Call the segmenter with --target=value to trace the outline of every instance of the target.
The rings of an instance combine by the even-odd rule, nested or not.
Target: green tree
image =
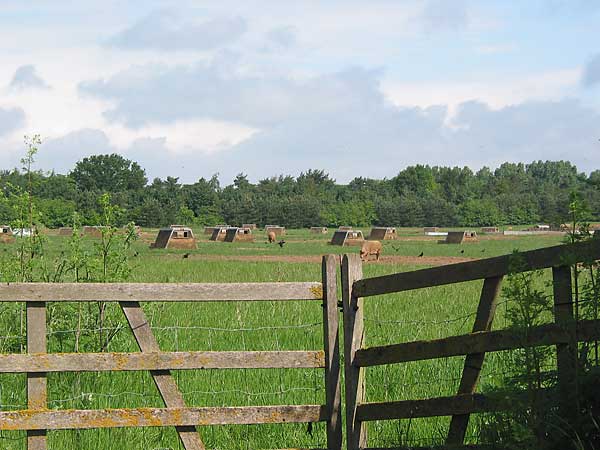
[[[200,178],[196,183],[182,187],[182,195],[186,206],[194,212],[198,217],[207,207],[210,208],[217,209],[220,202],[220,186],[216,173],[209,181],[204,178]]]
[[[395,177],[391,180],[396,190],[400,194],[406,194],[411,193],[419,195],[423,195],[427,193],[431,193],[437,191],[439,188],[434,176],[434,172],[430,166],[417,165],[408,167],[402,171]]]
[[[145,171],[140,167],[138,163],[131,161],[117,154],[111,154],[109,155],[95,155],[84,158],[77,163],[69,175],[74,181],[78,189],[90,191],[112,192],[120,192],[129,190],[142,189],[148,181],[145,175]]]
[[[493,200],[489,198],[485,199],[476,199],[468,200],[459,207],[459,220],[461,225],[474,227],[485,226],[496,226],[505,222],[501,212]]]
[[[177,214],[176,218],[176,222],[179,224],[187,225],[191,226],[195,223],[196,219],[194,212],[186,206],[181,206]]]

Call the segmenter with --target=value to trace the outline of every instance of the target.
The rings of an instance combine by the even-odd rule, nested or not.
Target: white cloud
[[[0,136],[5,135],[21,127],[24,121],[25,117],[24,111],[20,108],[4,108],[0,107]]]
[[[120,48],[133,50],[144,49],[154,49],[162,51],[186,50],[187,49],[204,50],[216,48],[235,41],[246,32],[247,26],[245,19],[238,17],[221,17],[198,20],[193,17],[185,17],[183,13],[170,10],[163,10],[153,12],[138,22],[109,39],[108,44]]]
[[[592,170],[595,156],[599,149],[595,129],[600,119],[600,112],[580,104],[579,100],[567,99],[558,101],[531,101],[495,110],[480,102],[468,102],[460,105],[454,121],[458,129],[454,135],[454,152],[463,147],[475,152],[480,147],[479,155],[470,154],[469,157],[476,159],[488,154],[501,161],[529,161],[539,159],[562,160],[570,160],[578,164],[580,169]]]
[[[459,105],[451,127],[444,124],[446,113],[445,107],[416,108],[391,110],[386,113],[382,110],[362,116],[355,111],[334,116],[318,117],[311,121],[289,123],[274,130],[258,133],[234,148],[232,152],[220,156],[229,176],[235,175],[236,162],[248,155],[254,156],[243,164],[244,170],[254,179],[280,172],[288,173],[292,167],[295,174],[310,168],[325,168],[343,183],[356,176],[390,177],[409,164],[464,165],[477,169],[485,165],[494,167],[505,161],[528,162],[535,160],[569,160],[578,165],[580,170],[590,171],[598,167],[600,148],[596,137],[600,114],[575,100],[553,101],[528,102],[495,110],[480,102],[469,102]],[[265,160],[283,169],[277,170],[260,164]]]
[[[80,88],[82,92],[104,100],[114,102],[115,106],[104,113],[110,121],[124,124],[130,127],[138,127],[149,124],[170,123],[180,119],[212,119],[244,124],[251,127],[274,126],[282,121],[299,120],[304,117],[317,115],[325,111],[341,111],[355,108],[359,104],[367,108],[372,108],[371,101],[379,102],[377,82],[369,81],[377,73],[358,68],[301,81],[282,77],[271,78],[264,76],[242,75],[218,64],[198,64],[190,66],[138,66],[119,73],[107,79],[81,83]]]
[[[343,182],[357,175],[376,177],[392,176],[405,165],[420,163],[479,166],[506,161],[529,161],[535,159],[570,159],[588,171],[597,160],[596,143],[593,137],[600,114],[574,100],[552,100],[555,96],[560,98],[579,78],[578,70],[539,74],[528,79],[506,83],[499,92],[483,84],[475,91],[468,85],[448,103],[442,95],[435,100],[443,106],[410,106],[415,98],[399,97],[396,105],[391,103],[380,88],[380,72],[357,68],[302,80],[243,75],[234,70],[221,71],[219,65],[200,65],[152,70],[147,67],[137,67],[103,81],[83,85],[83,90],[108,98],[115,104],[108,115],[116,122],[148,128],[170,126],[180,121],[208,120],[210,116],[230,124],[247,124],[251,128],[235,143],[225,144],[211,153],[196,144],[181,152],[168,152],[170,159],[161,170],[171,167],[184,179],[192,180],[218,171],[228,180],[242,170],[255,179],[279,173],[298,172],[311,168],[323,168]],[[151,148],[154,154],[166,154],[171,145],[168,138],[161,140],[145,140],[137,142],[136,155],[143,155],[144,149]],[[194,89],[193,83],[199,80],[207,81],[212,90]],[[469,98],[485,97],[486,92],[494,102],[464,102]],[[147,163],[155,168],[156,162],[151,160]],[[541,99],[532,103],[536,95]]]
[[[188,120],[179,120],[166,124],[152,124],[133,129],[117,123],[105,124],[102,129],[106,134],[112,146],[121,149],[125,149],[131,146],[137,139],[161,139],[164,143],[164,148],[172,155],[180,155],[192,152],[199,152],[203,154],[209,154],[221,151],[249,138],[257,131],[253,128],[238,124],[207,119],[192,119]]]
[[[50,87],[37,73],[34,65],[24,65],[17,68],[9,86],[12,89],[20,90],[32,88],[35,89],[49,89]]]
[[[114,153],[113,152],[119,151],[111,145],[105,133],[100,130],[87,128],[70,132],[63,136],[44,139],[37,157],[37,162],[38,166],[48,169],[52,168],[62,173],[66,173],[72,169],[75,163],[84,157],[96,154]]]
[[[423,82],[401,83],[389,78],[385,78],[382,83],[382,89],[390,100],[397,105],[413,104],[424,107],[437,104],[444,104],[449,106],[449,110],[452,116],[459,104],[471,100],[479,100],[496,109],[530,100],[557,100],[574,94],[582,72],[578,69],[567,69],[523,76],[522,74],[500,78],[481,75],[470,80],[451,82]]]

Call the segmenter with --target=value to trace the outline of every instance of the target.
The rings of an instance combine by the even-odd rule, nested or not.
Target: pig
[[[270,243],[274,243],[276,240],[276,236],[275,232],[271,231],[268,234],[268,242]]]
[[[377,241],[366,241],[361,245],[360,256],[361,260],[366,261],[368,260],[370,255],[375,255],[378,261],[382,250],[382,246],[381,242]]]

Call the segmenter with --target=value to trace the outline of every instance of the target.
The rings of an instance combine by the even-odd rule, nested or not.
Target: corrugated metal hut
[[[101,238],[102,236],[102,229],[106,227],[100,226],[84,226],[83,229],[83,235],[86,236],[94,238]]]
[[[478,240],[476,232],[472,231],[449,231],[445,241],[440,241],[449,244],[461,244],[464,242],[474,242]]]
[[[196,249],[196,240],[190,227],[178,226],[177,227],[160,229],[155,241],[150,248]]]
[[[499,228],[497,227],[482,227],[481,230],[482,233],[489,233],[487,234],[499,233]]]
[[[2,225],[4,226],[0,226],[0,243],[11,243],[15,241],[15,239],[13,236],[13,231],[11,227],[6,225]]]
[[[231,227],[226,229],[226,234],[223,242],[239,242],[237,241],[246,242],[254,242],[254,236],[252,232],[252,229],[248,228],[243,228]]]
[[[61,236],[71,236],[73,232],[73,228],[71,227],[60,227],[58,231],[58,235]]]
[[[361,245],[364,241],[364,237],[362,231],[358,230],[355,231],[351,230],[336,230],[330,242],[331,245],[349,246],[354,245]]]
[[[371,240],[393,240],[397,239],[396,228],[392,227],[373,227],[370,232],[368,239]]]
[[[227,228],[231,226],[226,224],[220,224],[222,225],[209,226],[205,226],[204,229],[204,234],[208,235],[212,235],[213,233],[216,228]]]
[[[228,228],[231,228],[229,227],[214,227],[213,232],[209,240],[214,241],[224,241],[226,234]]]

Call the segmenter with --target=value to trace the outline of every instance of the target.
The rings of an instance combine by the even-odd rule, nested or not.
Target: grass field
[[[358,247],[334,247],[326,244],[332,235],[314,235],[304,230],[288,230],[284,247],[267,243],[263,231],[256,231],[256,243],[233,243],[209,242],[208,237],[196,230],[199,242],[197,251],[148,249],[153,231],[147,230],[134,246],[133,270],[130,282],[243,282],[266,281],[320,281],[320,254],[358,252]],[[322,313],[318,302],[259,303],[149,304],[144,306],[163,350],[293,350],[322,348]],[[365,320],[367,346],[441,337],[470,331],[482,282],[473,282],[366,299]],[[324,403],[323,370],[287,369],[283,370],[215,370],[174,372],[189,406],[217,406]],[[562,241],[560,236],[527,236],[511,238],[480,236],[480,242],[460,245],[442,245],[415,229],[401,229],[399,240],[384,242],[383,261],[364,264],[365,277],[410,270],[433,264],[457,262],[469,258],[480,258],[554,245]],[[49,408],[99,408],[163,406],[150,376],[141,373],[118,373],[50,374],[49,383]],[[367,370],[367,397],[369,401],[412,399],[455,394],[464,358],[451,359],[379,367]],[[207,448],[242,449],[304,447],[324,447],[325,435],[323,424],[313,425],[277,425],[208,427],[201,430]],[[174,429],[148,428],[50,432],[50,449],[181,449]],[[428,445],[443,441],[449,418],[427,420],[378,422],[369,425],[369,446],[387,446],[395,444]],[[49,307],[49,351],[73,351],[79,304]],[[0,303],[0,353],[23,352],[24,334],[21,319],[22,305]],[[26,408],[25,375],[0,375],[0,410],[13,410]],[[116,305],[110,305],[108,327],[117,331],[108,351],[138,351],[131,333],[119,327],[125,324]],[[501,353],[486,359],[482,382],[491,387],[508,368]],[[0,449],[25,449],[24,433],[1,432]],[[48,254],[58,254],[68,242],[68,237],[49,236]],[[91,331],[81,338],[91,346],[96,335],[93,324],[86,324]],[[478,428],[476,419],[471,421],[469,439],[475,442]],[[502,305],[496,323],[497,328],[503,327]],[[0,244],[8,251],[10,244]]]

